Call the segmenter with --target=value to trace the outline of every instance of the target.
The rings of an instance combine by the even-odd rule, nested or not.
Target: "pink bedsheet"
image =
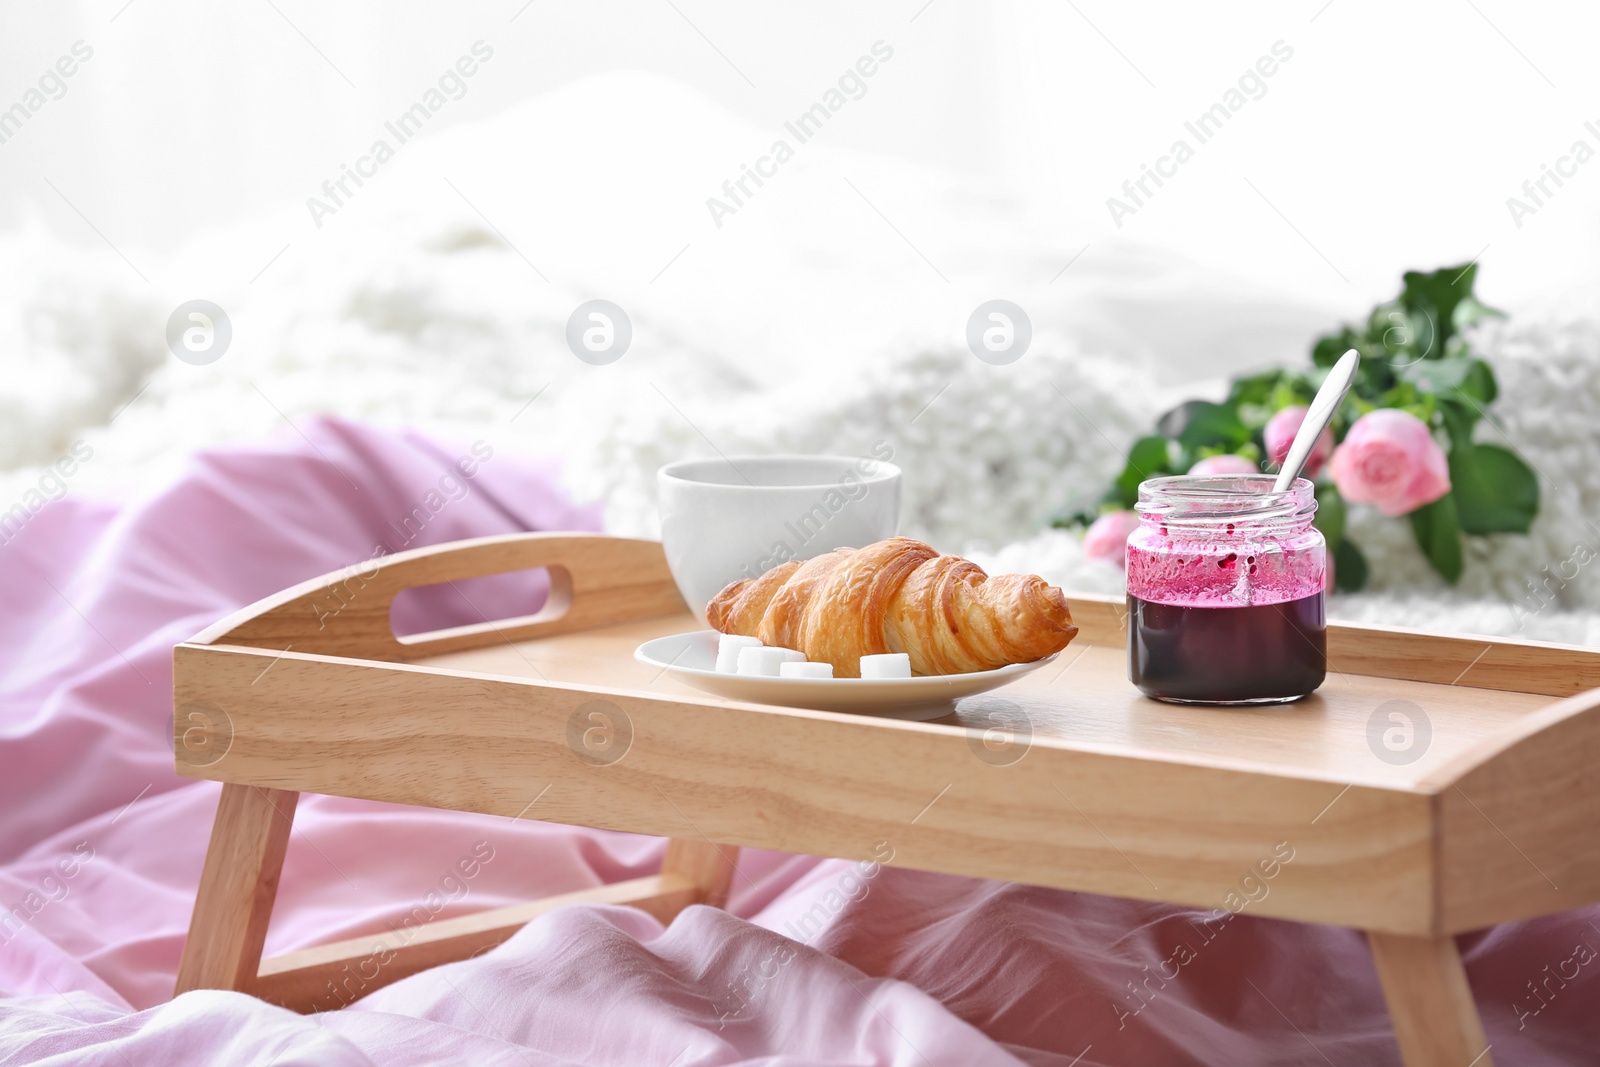
[[[169,1000],[218,790],[174,776],[170,743],[170,648],[224,614],[285,586],[384,550],[522,529],[595,529],[599,512],[563,501],[542,466],[495,453],[467,480],[453,475],[454,459],[471,451],[327,420],[263,446],[203,455],[167,490],[123,507],[68,498],[40,511],[0,557],[0,1064],[446,1064],[784,1064],[1398,1064],[1373,967],[1359,933],[1253,918],[1211,922],[1207,912],[879,867],[866,857],[826,860],[746,850],[727,912],[692,907],[667,928],[630,909],[584,906],[552,912],[488,955],[405,979],[339,1011],[305,1018],[235,993],[200,992]],[[660,860],[661,841],[536,823],[306,796],[300,806],[266,949],[270,954],[389,928],[421,905],[442,917],[649,873]],[[1473,985],[1500,1065],[1600,1063],[1599,912],[1589,909],[1462,938]],[[412,628],[472,620],[471,608],[446,595],[413,607]],[[536,589],[502,586],[473,594],[475,607],[498,617]]]

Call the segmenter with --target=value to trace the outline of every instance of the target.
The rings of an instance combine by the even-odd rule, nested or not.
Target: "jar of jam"
[[[1130,680],[1147,696],[1170,702],[1225,705],[1281,703],[1300,699],[1319,687],[1326,675],[1325,607],[1326,551],[1323,536],[1311,523],[1317,507],[1311,481],[1298,478],[1287,492],[1274,493],[1271,475],[1183,476],[1148,479],[1139,487],[1140,524],[1127,543],[1127,583]]]

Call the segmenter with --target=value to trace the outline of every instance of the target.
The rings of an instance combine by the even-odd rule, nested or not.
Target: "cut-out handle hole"
[[[571,576],[564,566],[531,568],[407,588],[396,594],[390,609],[390,628],[402,644],[420,644],[465,630],[491,626],[500,629],[557,619],[567,613],[571,599]]]

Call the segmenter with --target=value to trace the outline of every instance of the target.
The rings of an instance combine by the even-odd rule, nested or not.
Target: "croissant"
[[[842,548],[808,560],[782,563],[756,578],[736,580],[716,595],[705,609],[709,623],[721,633],[758,637],[765,645],[797,649],[811,661],[832,663],[836,677],[859,677],[860,656],[907,652],[914,675],[935,675],[988,670],[1011,663],[1029,662],[1060,651],[1078,634],[1062,591],[1035,575],[988,576],[979,566],[961,557],[939,555],[931,546],[911,538],[895,537],[857,549]]]

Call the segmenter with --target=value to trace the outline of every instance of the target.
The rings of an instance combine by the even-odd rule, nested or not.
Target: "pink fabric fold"
[[[176,777],[170,745],[171,647],[228,613],[297,582],[381,552],[524,529],[598,529],[599,508],[573,505],[555,488],[554,469],[476,442],[444,443],[323,419],[266,444],[198,455],[181,479],[125,506],[68,498],[45,507],[0,554],[0,1064],[509,1065],[933,1065],[1397,1064],[1399,1060],[1365,942],[1358,932],[1239,916],[1219,924],[1210,912],[895,869],[858,857],[827,860],[746,849],[727,912],[691,907],[667,927],[632,909],[578,905],[549,913],[488,954],[401,980],[337,1010],[305,1018],[235,993],[171,994],[219,787]],[[274,954],[348,936],[382,938],[416,924],[649,873],[661,862],[658,839],[521,820],[305,796],[298,811],[266,950]],[[1497,1063],[1546,1065],[1600,1062],[1597,962],[1571,963],[1600,940],[1600,912],[1588,908],[1461,939]],[[420,593],[397,608],[396,625],[409,632],[528,612],[546,592],[537,574]],[[1167,979],[1159,975],[1181,943],[1193,957]]]

